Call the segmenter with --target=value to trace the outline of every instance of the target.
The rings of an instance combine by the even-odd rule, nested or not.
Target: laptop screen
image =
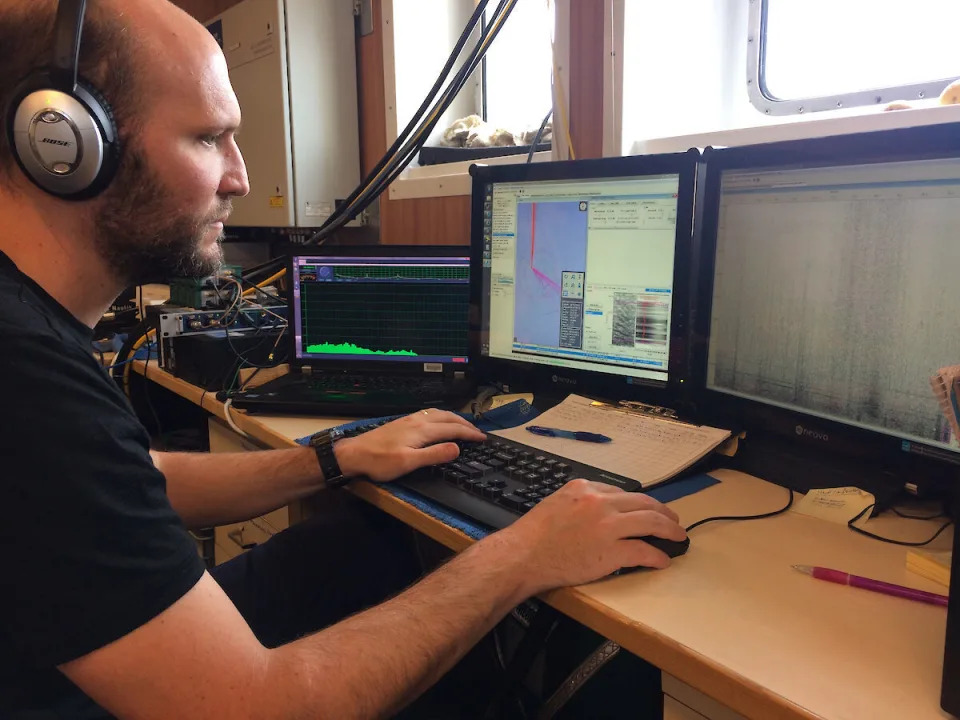
[[[320,360],[466,364],[468,360],[469,257],[359,257],[303,255],[293,257],[293,324],[296,358],[307,361]]]

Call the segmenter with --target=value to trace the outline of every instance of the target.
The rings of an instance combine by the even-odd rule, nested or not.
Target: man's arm
[[[373,718],[394,712],[431,685],[514,605],[531,595],[553,587],[584,582],[605,575],[622,566],[645,565],[664,568],[670,561],[663,553],[634,538],[651,534],[679,541],[685,536],[671,511],[648,497],[577,479],[547,499],[512,526],[481,541],[398,597],[316,634],[274,650],[264,649],[211,577],[205,576],[191,591],[159,616],[119,640],[60,667],[63,672],[86,693],[120,719],[201,718]]]
[[[323,487],[323,479],[314,450],[310,448],[293,448],[284,450],[232,453],[152,453],[155,465],[166,477],[168,495],[173,506],[188,527],[205,527],[246,520],[273,510],[314,493]],[[444,411],[432,410],[411,415],[355,438],[341,440],[335,446],[335,454],[342,471],[347,477],[366,476],[382,481],[391,480],[422,466],[452,461],[460,451],[450,439],[481,441],[485,436],[463,418]]]

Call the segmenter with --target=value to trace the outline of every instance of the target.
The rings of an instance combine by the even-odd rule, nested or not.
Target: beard
[[[220,244],[222,233],[214,242],[204,248],[204,240],[212,223],[228,214],[233,206],[230,199],[223,200],[214,213],[188,214],[182,211],[169,188],[165,186],[139,149],[129,148],[111,185],[102,196],[102,202],[94,217],[97,251],[126,286],[169,281],[175,277],[204,277],[218,273],[223,259]]]

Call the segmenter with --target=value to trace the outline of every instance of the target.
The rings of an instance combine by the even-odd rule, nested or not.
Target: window
[[[543,0],[519,0],[485,57],[485,119],[495,126],[513,130],[536,129],[552,105],[551,75],[552,67],[551,35],[553,30],[553,4]]]
[[[493,128],[501,128],[517,134],[537,129],[552,104],[551,76],[553,64],[551,41],[554,24],[554,5],[546,0],[519,0],[486,53],[482,66],[467,82],[450,107],[441,117],[426,144],[430,146],[440,146],[444,132],[454,121],[469,115],[479,115]],[[452,0],[430,4],[430,11],[426,13],[422,0],[393,0],[384,4],[386,17],[392,18],[392,48],[385,47],[387,69],[394,77],[395,105],[390,101],[388,88],[388,126],[394,133],[405,127],[425,97],[475,8],[475,0]],[[466,45],[454,72],[476,44],[480,32],[475,32]],[[486,14],[491,15],[498,2],[490,1]],[[389,117],[391,106],[396,108],[395,120]]]
[[[960,19],[960,4],[954,0],[914,0],[902,3],[878,3],[873,0],[758,0],[752,3],[749,31],[750,56],[748,69],[751,101],[766,114],[786,114],[890,102],[897,99],[935,98],[951,80],[960,76],[960,57],[956,49],[955,29]]]

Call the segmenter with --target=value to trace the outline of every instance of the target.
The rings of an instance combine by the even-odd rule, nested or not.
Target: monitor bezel
[[[470,171],[472,179],[471,217],[471,338],[475,343],[472,350],[480,376],[512,389],[562,394],[573,392],[615,400],[637,400],[675,407],[682,403],[682,394],[689,377],[688,324],[690,301],[694,191],[700,152],[692,149],[683,153],[506,165],[472,165]],[[490,183],[567,180],[591,180],[608,178],[657,176],[679,175],[670,343],[667,382],[635,378],[592,370],[563,368],[481,355],[481,348],[486,330],[482,327],[484,295],[483,278],[483,221],[484,187]]]
[[[960,133],[956,124],[949,124],[717,149],[706,148],[703,157],[700,212],[697,219],[694,245],[696,254],[695,305],[692,321],[691,349],[694,402],[700,420],[744,431],[758,442],[768,440],[832,457],[843,457],[894,473],[899,477],[916,471],[955,472],[960,463],[960,454],[935,445],[851,425],[799,410],[793,410],[707,388],[711,315],[722,176],[726,171],[829,167],[960,157]]]
[[[302,257],[367,258],[375,257],[394,258],[427,258],[431,257],[454,258],[463,257],[471,263],[468,245],[325,245],[313,248],[314,252],[305,252],[308,248],[289,254],[286,265],[288,281],[285,296],[292,320],[294,306],[293,269],[297,259]],[[297,357],[296,337],[292,324],[287,338],[288,356],[291,370],[298,371],[333,373],[388,371],[392,374],[433,375],[438,373],[428,373],[421,362],[379,360],[369,361],[346,359],[303,358]],[[442,375],[447,376],[457,372],[473,375],[476,365],[472,339],[468,338],[467,363],[442,363]]]

